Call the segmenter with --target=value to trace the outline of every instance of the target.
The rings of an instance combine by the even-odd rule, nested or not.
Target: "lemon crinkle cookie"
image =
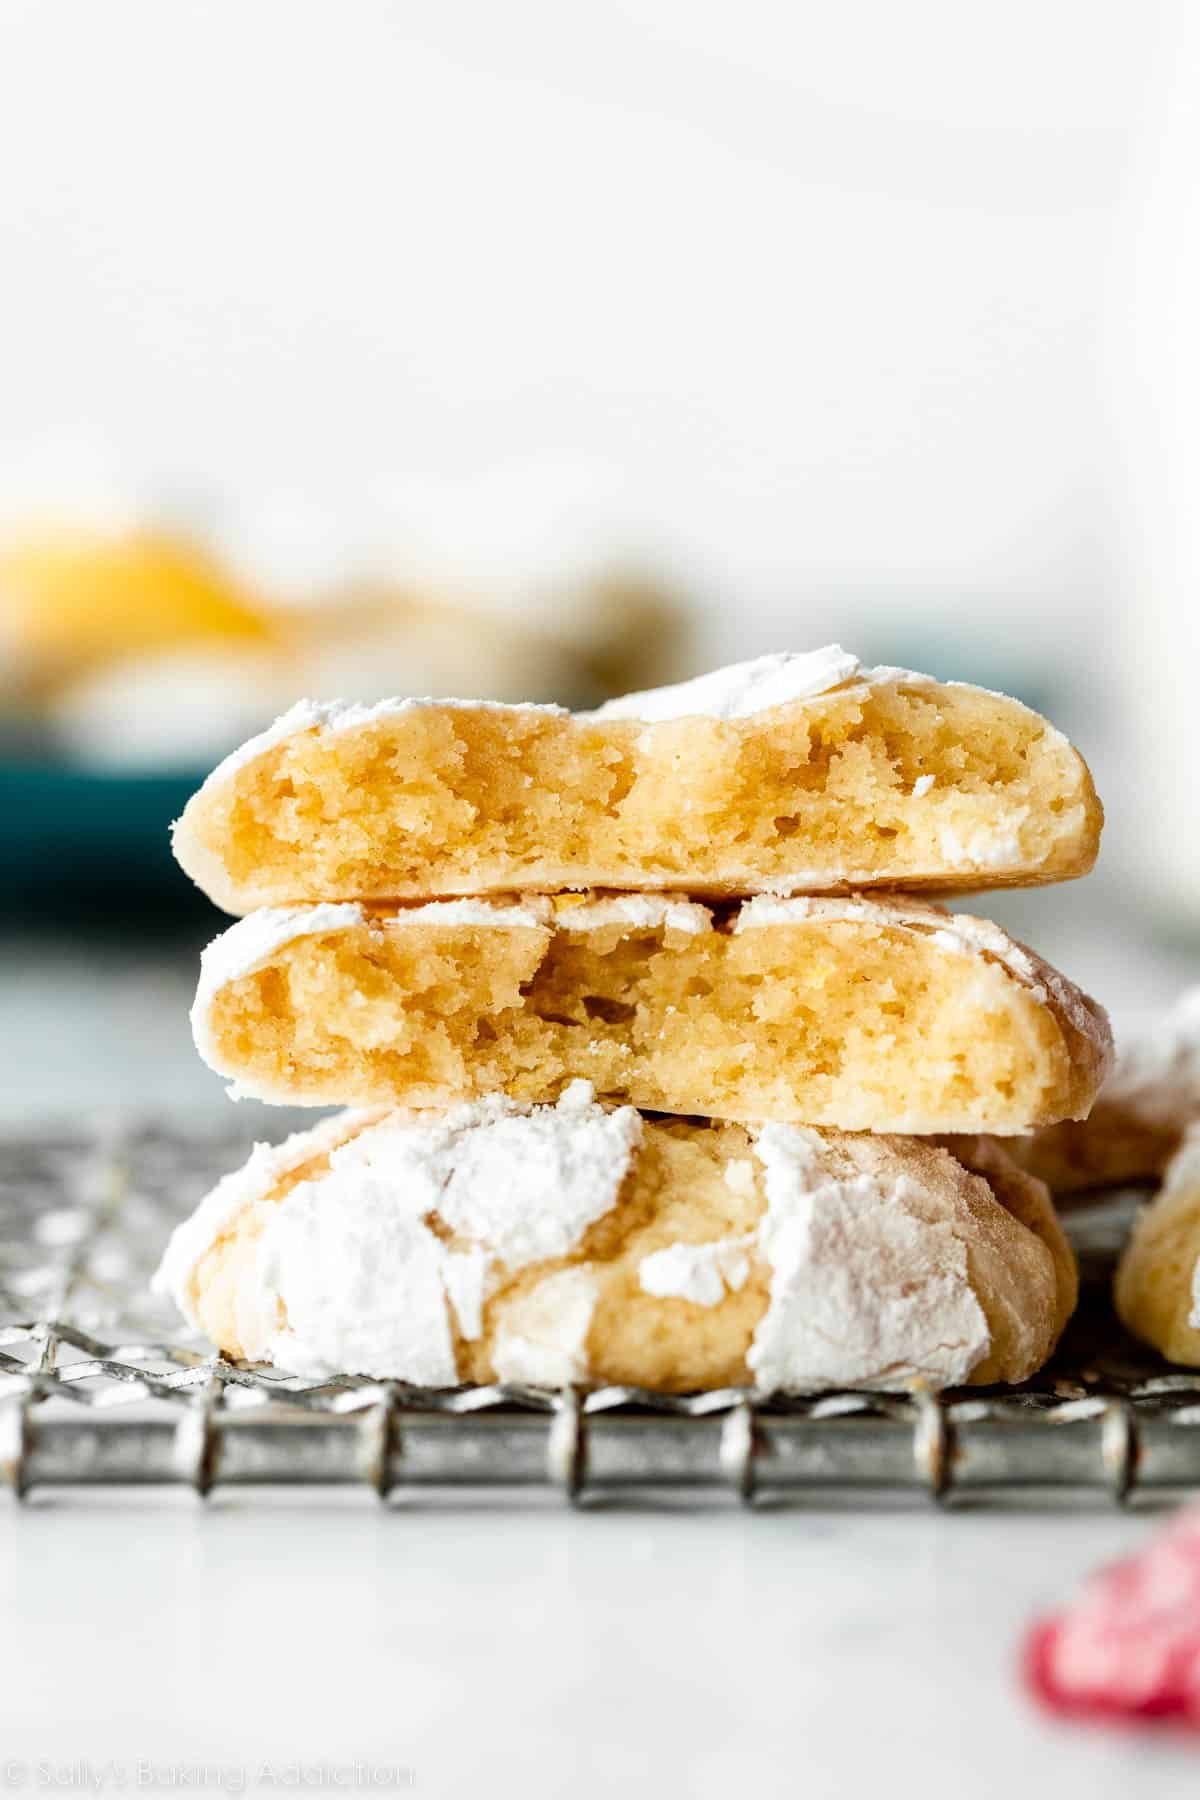
[[[244,1168],[223,1181],[172,1238],[157,1281],[226,1354],[318,1377],[346,1371],[434,1386],[497,1380],[532,1385],[617,1382],[670,1391],[748,1383],[768,1392],[843,1386],[884,1388],[1023,1380],[1044,1362],[1075,1302],[1075,1267],[1043,1185],[1022,1173],[990,1143],[956,1142],[956,1155],[925,1141],[644,1117],[631,1107],[603,1107],[585,1083],[571,1084],[554,1107],[524,1107],[498,1096],[443,1113],[345,1113],[273,1149],[260,1145]]]
[[[1118,1048],[1114,1066],[1087,1118],[1046,1127],[1029,1138],[1013,1140],[1007,1147],[1018,1162],[1060,1194],[1160,1177],[1190,1126],[1200,1120],[1200,988],[1189,988],[1165,1017]]]
[[[444,1105],[501,1091],[531,1102],[553,1099],[569,1079],[588,1079],[603,1095],[655,1110],[882,1131],[1017,1131],[1087,1110],[1106,1069],[1108,1022],[1097,1004],[991,923],[914,901],[761,897],[725,913],[667,895],[430,903],[409,909],[369,910],[356,903],[264,911],[231,927],[206,950],[192,1019],[197,1045],[211,1068],[234,1078],[236,1094],[290,1103]]]
[[[1200,1368],[1200,1127],[1192,1127],[1169,1162],[1158,1195],[1140,1212],[1118,1267],[1115,1285],[1116,1308],[1123,1322],[1137,1336],[1177,1363]]]
[[[303,702],[219,766],[185,809],[174,838],[184,870],[219,904],[233,912],[302,901],[419,899],[500,891],[600,887],[650,891],[682,887],[698,895],[840,891],[876,886],[959,890],[1052,882],[1084,874],[1096,856],[1103,815],[1087,767],[1061,733],[1015,699],[899,669],[866,667],[833,645],[811,653],[769,656],[573,715],[557,707],[446,700],[389,700],[371,707]]]

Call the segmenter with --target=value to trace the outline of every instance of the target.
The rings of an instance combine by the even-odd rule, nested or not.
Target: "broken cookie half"
[[[217,903],[232,912],[307,901],[423,899],[504,891],[601,887],[653,892],[682,887],[697,896],[846,891],[870,888],[960,890],[1041,884],[1086,874],[1096,856],[1103,816],[1086,763],[1060,732],[1015,699],[900,669],[864,667],[854,656],[833,645],[813,652],[767,656],[668,688],[625,696],[585,715],[555,707],[447,700],[388,700],[371,707],[304,701],[219,766],[189,803],[174,833],[181,866]]]
[[[887,1132],[1018,1132],[1087,1112],[1107,1068],[1110,1040],[1103,1009],[992,923],[909,900],[760,898],[725,912],[671,897],[534,896],[508,902],[464,901],[370,910],[355,903],[265,911],[232,927],[206,951],[192,1020],[200,1053],[243,1094],[280,1102],[442,1106],[501,1092],[528,1103],[553,1100],[571,1079],[587,1079],[606,1098],[666,1112]]]

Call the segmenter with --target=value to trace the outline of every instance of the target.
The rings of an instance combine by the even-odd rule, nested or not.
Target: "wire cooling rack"
[[[0,1139],[0,1479],[19,1497],[41,1487],[137,1484],[186,1485],[198,1492],[278,1484],[365,1485],[381,1495],[471,1489],[551,1489],[573,1501],[659,1490],[725,1491],[741,1499],[861,1501],[869,1492],[1024,1502],[1057,1489],[1112,1497],[1173,1493],[1200,1484],[1200,1373],[1169,1370],[1122,1335],[1107,1304],[1108,1277],[1136,1195],[1071,1211],[1084,1272],[1084,1301],[1052,1367],[1021,1388],[881,1395],[846,1392],[775,1403],[736,1389],[672,1398],[621,1387],[583,1393],[495,1387],[434,1391],[346,1377],[320,1383],[228,1363],[181,1330],[172,1308],[149,1294],[148,1282],[168,1232],[216,1179],[248,1153],[247,1138],[190,1137],[151,1123],[95,1133]]]

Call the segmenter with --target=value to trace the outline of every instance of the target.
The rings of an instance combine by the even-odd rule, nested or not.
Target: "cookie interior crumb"
[[[874,885],[958,889],[1056,881],[1084,873],[1095,858],[1102,815],[1085,763],[1062,736],[1022,705],[978,689],[930,684],[856,686],[746,719],[682,718],[649,726],[634,720],[592,720],[530,710],[427,706],[392,714],[355,729],[298,731],[200,792],[188,806],[176,834],[176,851],[187,870],[228,910],[333,898],[380,900],[582,886],[651,890],[679,886],[701,895],[785,889],[816,892]]]
[[[602,1096],[655,1110],[733,1119],[778,1119],[850,1130],[1018,1132],[1087,1110],[1103,1071],[1101,1055],[1052,1006],[993,959],[944,950],[930,935],[864,921],[822,920],[736,932],[612,926],[581,930],[529,927],[443,926],[381,911],[374,922],[287,942],[260,968],[217,989],[204,1022],[207,1054],[214,1066],[262,1096],[314,1103],[442,1105],[500,1090],[524,1101],[553,1099],[569,1079],[588,1079]]]

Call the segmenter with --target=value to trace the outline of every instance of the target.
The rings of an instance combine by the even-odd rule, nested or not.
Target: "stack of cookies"
[[[242,918],[206,951],[192,1023],[201,1055],[242,1094],[281,1103],[354,1106],[228,1175],[173,1238],[159,1278],[225,1353],[316,1376],[345,1371],[427,1385],[621,1383],[675,1392],[734,1384],[781,1392],[1021,1381],[1045,1361],[1075,1303],[1075,1270],[1046,1188],[993,1140],[1086,1115],[1106,1069],[1111,1044],[1103,1010],[996,926],[912,894],[1050,882],[1086,872],[1096,855],[1102,815],[1085,763],[1060,734],[1017,701],[899,669],[869,669],[834,646],[808,655],[775,655],[573,716],[555,707],[403,700],[368,708],[303,703],[215,770],[178,822],[176,854],[206,893]]]

